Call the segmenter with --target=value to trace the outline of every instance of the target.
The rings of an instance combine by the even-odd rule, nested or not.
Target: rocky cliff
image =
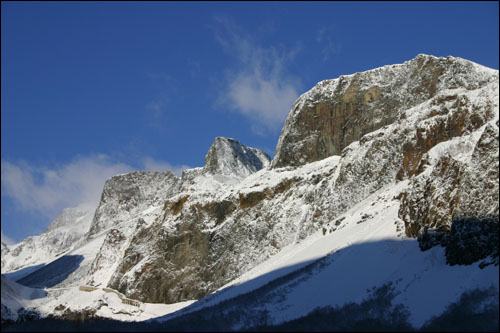
[[[422,54],[402,64],[386,66],[365,72],[342,76],[337,79],[323,81],[301,96],[295,103],[285,122],[276,150],[272,166],[277,167],[302,165],[334,155],[340,155],[343,149],[366,134],[397,121],[403,112],[428,100],[448,89],[460,89],[473,90],[483,87],[492,80],[488,69],[460,58],[439,58]]]
[[[114,228],[134,228],[138,218],[147,210],[157,206],[161,206],[164,200],[176,192],[179,185],[179,179],[171,171],[161,172],[137,171],[126,174],[114,176],[105,182],[100,202],[87,235],[87,238],[92,238],[104,231]]]
[[[186,172],[180,191],[165,202],[161,216],[152,223],[137,229],[124,253],[123,260],[111,278],[110,285],[130,297],[152,302],[175,302],[205,296],[290,244],[298,242],[320,228],[329,233],[342,228],[342,221],[335,218],[378,190],[399,182],[406,184],[397,199],[401,201],[400,218],[407,236],[416,237],[427,225],[447,231],[454,215],[481,214],[498,215],[498,177],[498,106],[498,72],[459,58],[420,55],[411,61],[322,82],[299,98],[290,112],[280,137],[271,169],[264,169],[236,182],[214,182],[204,170],[229,170],[221,165],[213,150],[207,154],[207,165],[202,169]],[[219,142],[215,139],[214,151],[222,151],[231,145],[229,141]],[[482,193],[475,197],[470,195],[474,190]]]
[[[402,237],[420,237],[428,231],[449,232],[455,219],[465,217],[483,217],[498,224],[498,89],[498,72],[460,58],[418,55],[414,60],[321,82],[299,98],[292,108],[283,128],[272,163],[263,151],[247,147],[233,139],[217,137],[207,153],[204,167],[184,171],[180,180],[171,173],[137,172],[116,176],[107,181],[87,237],[81,243],[101,241],[93,261],[81,266],[79,274],[91,285],[108,286],[141,301],[170,303],[204,297],[253,268],[286,247],[299,242],[320,229],[324,235],[343,229],[346,221],[339,217],[359,203],[385,208],[386,201],[397,202],[392,223]],[[387,189],[397,189],[397,195],[391,198],[376,196]],[[348,218],[361,224],[373,217],[364,215]]]
[[[218,174],[230,176],[245,177],[261,169],[266,167],[270,164],[270,160],[269,156],[259,149],[248,147],[243,145],[238,141],[232,138],[216,137],[205,158],[204,172],[216,175]]]

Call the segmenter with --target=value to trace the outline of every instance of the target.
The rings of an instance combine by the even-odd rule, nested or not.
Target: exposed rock
[[[126,174],[115,176],[106,181],[100,201],[90,228],[87,237],[92,238],[104,231],[111,228],[122,228],[122,224],[130,221],[134,221],[141,216],[141,213],[148,208],[162,205],[164,201],[178,191],[180,180],[171,171],[161,172],[136,171]]]
[[[92,264],[88,273],[90,276],[86,285],[93,286],[106,286],[108,282],[109,277],[105,276],[103,277],[97,274],[100,270],[108,270],[110,266],[117,266],[121,259],[123,248],[127,240],[124,234],[117,229],[111,229],[107,234],[105,239],[97,255]]]
[[[124,259],[114,274],[110,284],[128,296],[150,302],[175,302],[206,296],[291,243],[300,241],[315,231],[324,229],[332,221],[337,227],[330,226],[331,233],[342,225],[338,216],[373,193],[400,180],[410,183],[410,189],[399,198],[403,202],[416,195],[428,198],[420,191],[410,194],[419,187],[414,184],[435,178],[450,183],[449,190],[453,191],[453,180],[457,175],[441,175],[439,169],[456,170],[454,166],[445,168],[442,159],[454,164],[447,156],[454,156],[460,161],[468,160],[485,129],[493,123],[498,114],[498,72],[461,59],[421,56],[402,65],[390,66],[323,83],[301,97],[288,117],[278,145],[274,166],[293,166],[288,168],[273,168],[248,176],[235,183],[213,182],[205,168],[209,165],[221,165],[208,158],[205,167],[187,171],[183,175],[180,193],[168,200],[161,218],[136,232],[126,250]],[[300,110],[314,110],[318,104],[318,118],[332,109],[346,132],[327,144],[312,140],[311,152],[305,142],[320,136],[317,129],[325,125],[326,118],[314,124],[313,119],[302,118]],[[416,215],[405,218],[407,232],[415,222],[421,229]],[[461,201],[465,204],[456,211],[467,211],[473,199]],[[495,164],[484,162],[485,158],[479,157],[485,168],[495,170]],[[333,99],[333,109],[320,106]],[[487,200],[484,207],[495,210],[495,205]],[[466,151],[462,157],[455,156],[461,149]],[[486,147],[483,153],[489,156],[491,147]],[[344,107],[334,101],[343,98]],[[451,211],[442,211],[449,218]],[[331,84],[335,89],[325,89]]]
[[[225,175],[230,176],[245,177],[263,168],[267,167],[270,163],[270,158],[266,153],[259,149],[248,147],[242,144],[238,141],[232,138],[216,137],[205,158],[205,164],[203,170],[205,173]]]
[[[186,195],[173,202],[169,200],[165,201],[163,208],[163,209],[166,213],[168,211],[175,215],[179,214],[180,212],[183,208],[185,202],[189,199],[189,195]]]
[[[498,128],[490,123],[484,127],[482,133],[474,146],[462,144],[458,141],[455,150],[457,155],[443,154],[438,158],[433,167],[427,165],[427,172],[412,178],[409,189],[402,197],[399,215],[404,220],[406,228],[406,234],[411,237],[417,237],[427,228],[435,229],[441,232],[448,232],[451,227],[451,223],[454,218],[465,217],[479,217],[498,216],[499,208],[499,170],[498,153],[499,149]],[[426,156],[421,164],[425,164],[428,159]]]
[[[343,149],[366,134],[374,131],[399,119],[403,112],[435,96],[440,90],[464,88],[468,90],[479,88],[492,81],[490,75],[483,76],[484,68],[473,63],[459,58],[439,58],[421,54],[414,59],[403,64],[386,66],[368,71],[345,76],[332,80],[326,80],[319,83],[312,89],[301,96],[294,105],[285,122],[276,150],[272,167],[299,166],[334,155],[340,155]]]

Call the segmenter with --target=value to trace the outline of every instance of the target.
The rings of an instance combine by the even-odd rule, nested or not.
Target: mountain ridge
[[[205,166],[184,171],[180,179],[169,173],[133,173],[114,177],[107,183],[87,239],[97,245],[85,245],[70,253],[83,255],[85,259],[78,270],[68,278],[70,284],[80,283],[111,287],[131,298],[146,302],[173,303],[200,299],[236,282],[247,273],[262,274],[261,265],[273,267],[273,258],[289,255],[286,251],[302,244],[325,244],[326,238],[336,242],[325,247],[325,253],[334,253],[353,244],[342,242],[340,236],[353,229],[352,243],[378,236],[377,228],[383,228],[385,236],[395,240],[421,240],[428,232],[449,233],[455,220],[464,214],[479,218],[486,214],[498,220],[498,72],[460,58],[420,55],[410,61],[321,82],[299,97],[286,119],[272,163],[265,154],[229,138],[216,138],[205,158]],[[430,256],[412,252],[417,262]],[[426,267],[430,270],[446,267],[441,258],[439,265]],[[467,280],[463,285],[476,286],[475,282]],[[438,258],[440,252],[434,248],[432,256]],[[450,298],[440,298],[441,304]]]

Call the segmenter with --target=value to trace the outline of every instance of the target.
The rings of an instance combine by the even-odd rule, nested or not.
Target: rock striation
[[[270,163],[270,158],[266,153],[259,149],[248,147],[242,144],[237,140],[230,138],[216,137],[206,156],[203,171],[209,174],[217,174],[229,176],[245,177],[268,166]]]
[[[114,228],[123,228],[123,224],[134,225],[129,228],[134,228],[137,220],[146,209],[157,206],[161,206],[165,199],[177,192],[179,184],[179,178],[169,171],[164,172],[136,171],[130,173],[114,176],[105,182],[100,202],[97,208],[91,225],[87,235],[89,239],[93,238],[102,232]]]
[[[276,150],[272,167],[299,166],[334,155],[341,155],[343,149],[366,134],[397,121],[403,112],[428,100],[447,89],[460,89],[473,90],[484,86],[491,81],[491,75],[487,75],[487,69],[464,59],[451,57],[441,58],[420,54],[416,58],[399,65],[391,65],[351,75],[342,76],[337,79],[321,81],[314,88],[300,96],[293,106],[285,122]]]
[[[146,302],[172,303],[206,296],[288,246],[299,242],[316,231],[332,233],[344,227],[340,215],[381,190],[394,187],[400,193],[392,199],[399,204],[399,211],[394,209],[395,225],[403,227],[404,237],[419,237],[429,232],[448,233],[458,218],[473,217],[498,223],[498,143],[499,139],[498,72],[460,58],[419,55],[410,61],[321,82],[299,98],[290,111],[281,134],[273,162],[263,151],[247,147],[232,138],[216,138],[205,157],[205,166],[184,171],[180,180],[171,173],[136,172],[113,177],[106,182],[101,199],[85,241],[103,240],[86,276],[89,285],[106,285],[123,293],[128,297]],[[468,228],[455,228],[456,239],[460,239]],[[370,218],[361,215],[359,224]]]
[[[210,182],[211,175],[233,169],[230,165],[242,165],[240,157],[234,157],[230,164],[220,162],[219,152],[236,151],[229,140],[216,140],[207,156],[205,167],[184,173],[180,192],[166,200],[161,216],[151,224],[139,228],[130,241],[122,261],[110,280],[109,285],[130,297],[150,302],[176,302],[205,296],[248,270],[288,245],[301,240],[317,230],[332,232],[343,226],[338,216],[380,189],[402,183],[403,192],[395,199],[401,201],[399,215],[407,236],[416,237],[428,227],[449,231],[452,219],[457,215],[480,214],[498,215],[498,172],[498,72],[459,58],[420,55],[411,61],[322,82],[298,99],[286,120],[271,167],[250,175],[236,182]]]

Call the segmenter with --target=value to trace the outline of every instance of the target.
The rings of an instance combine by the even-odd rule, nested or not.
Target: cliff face
[[[243,145],[237,140],[229,138],[217,137],[214,141],[207,154],[205,159],[204,172],[215,175],[225,175],[230,176],[245,177],[263,168],[267,167],[270,163],[270,158],[262,150],[249,147]]]
[[[115,176],[106,181],[99,205],[96,211],[90,228],[86,238],[93,238],[102,232],[112,228],[126,228],[125,223],[128,229],[134,228],[138,218],[142,216],[144,211],[153,207],[161,206],[164,200],[176,192],[179,185],[179,180],[171,171],[161,172],[136,171],[127,174]],[[129,235],[129,230],[125,232]]]
[[[299,98],[290,112],[280,137],[271,169],[264,169],[238,181],[225,182],[217,181],[205,170],[225,170],[212,150],[221,145],[230,146],[230,141],[216,142],[207,155],[205,168],[184,173],[180,192],[165,201],[162,215],[151,224],[138,229],[132,238],[121,263],[110,280],[110,285],[131,297],[153,302],[176,302],[205,296],[290,244],[298,242],[318,229],[333,232],[343,226],[337,217],[378,190],[401,183],[404,190],[396,199],[401,201],[399,216],[407,236],[416,237],[428,226],[449,230],[452,218],[461,214],[498,214],[498,172],[498,72],[459,58],[442,58],[420,55],[411,61],[322,82]],[[484,191],[476,196],[468,195],[474,191]]]
[[[334,155],[340,155],[343,149],[366,134],[397,121],[403,112],[428,100],[447,89],[462,89],[471,90],[479,88],[490,82],[491,78],[486,69],[471,62],[458,58],[439,58],[420,54],[414,59],[403,64],[386,66],[368,71],[321,82],[297,100],[286,120],[276,150],[272,167],[299,166]]]
[[[318,230],[332,234],[346,226],[339,216],[359,204],[381,207],[395,207],[392,222],[402,237],[419,237],[429,229],[448,233],[454,219],[463,217],[498,218],[498,132],[498,72],[459,58],[420,55],[410,61],[321,82],[298,99],[285,122],[272,163],[263,151],[245,146],[233,139],[216,138],[205,159],[205,167],[186,170],[180,179],[171,173],[137,172],[113,177],[106,182],[100,203],[85,241],[96,241],[102,239],[98,253],[82,274],[90,285],[108,286],[140,301],[172,303],[204,297],[241,275],[289,245],[297,243]],[[397,194],[392,198],[376,196],[388,189]],[[372,217],[360,215],[358,224]]]
[[[498,217],[499,209],[499,197],[498,126],[487,124],[477,135],[468,142],[462,138],[449,143],[451,151],[436,157],[434,163],[428,162],[434,157],[426,154],[420,163],[419,168],[425,170],[413,178],[407,191],[403,194],[399,214],[405,223],[407,236],[416,237],[421,235],[428,229],[449,233],[454,219],[467,217],[482,218]]]

